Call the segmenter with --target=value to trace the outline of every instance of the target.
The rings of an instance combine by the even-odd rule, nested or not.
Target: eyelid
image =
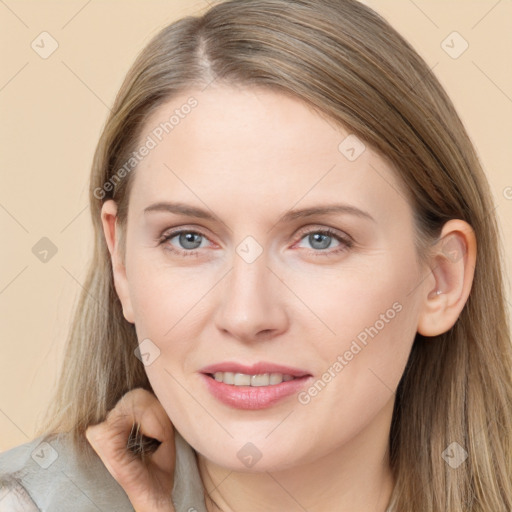
[[[186,226],[181,226],[167,229],[160,235],[157,238],[158,245],[161,245],[173,238],[183,233],[193,233],[201,236],[206,239],[211,243],[217,246],[219,245],[213,242],[209,236],[205,234],[202,230],[194,227]],[[172,252],[189,255],[197,253],[201,249],[195,249],[187,250],[176,248],[170,244],[168,244],[172,247],[166,247],[166,249]]]
[[[333,256],[341,253],[353,248],[355,244],[354,239],[347,233],[331,227],[323,225],[308,225],[300,229],[294,236],[296,240],[292,245],[292,247],[301,241],[304,237],[313,233],[320,233],[332,237],[340,242],[340,246],[336,248],[323,250],[305,249],[310,255],[323,257]],[[164,231],[158,238],[158,245],[162,245],[166,242],[182,233],[193,233],[202,236],[217,246],[219,245],[212,241],[209,236],[205,234],[201,228],[192,227],[187,225],[183,225],[174,228],[170,228]],[[169,244],[164,249],[180,256],[200,256],[201,248],[188,250],[177,248]]]
[[[309,225],[298,230],[298,232],[293,236],[300,239],[304,236],[313,232],[323,232],[338,237],[346,242],[354,242],[354,239],[347,233],[325,225]],[[186,225],[173,228],[168,228],[161,233],[157,238],[158,241],[181,234],[182,232],[186,232],[198,234],[206,238],[213,243],[210,237],[202,231],[202,228],[191,226],[193,225]]]
[[[347,233],[331,227],[323,225],[309,225],[300,229],[296,235],[299,239],[306,235],[315,232],[321,232],[328,233],[333,236],[335,236],[346,242],[355,243],[354,239]]]
[[[338,241],[340,245],[334,248],[318,250],[312,249],[305,249],[313,258],[324,257],[326,258],[338,256],[354,248],[355,246],[355,241],[351,236],[344,232],[340,232],[336,229],[325,226],[321,227],[309,226],[297,234],[298,241],[293,244],[294,246],[307,236],[314,233],[318,233],[326,235]]]
[[[211,241],[211,237],[205,233],[204,228],[192,225],[181,225],[171,228],[167,228],[163,230],[161,234],[157,236],[157,240],[159,240],[177,235],[183,232],[192,233],[198,234],[206,238]]]

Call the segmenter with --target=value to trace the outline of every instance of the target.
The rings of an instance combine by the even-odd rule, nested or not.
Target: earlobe
[[[476,260],[476,239],[473,230],[469,224],[459,219],[454,219],[447,222],[443,227],[439,241],[435,244],[430,263],[430,269],[434,278],[434,283],[432,287],[432,280],[428,281],[421,291],[423,302],[418,321],[417,332],[425,336],[434,336],[439,335],[447,331],[454,325],[467,301],[472,285]]]
[[[123,308],[123,315],[128,322],[134,323],[134,317],[131,302],[125,264],[121,255],[119,246],[120,232],[120,227],[117,221],[117,204],[112,200],[107,200],[103,205],[101,211],[101,217],[105,239],[110,253],[114,280],[114,286]]]

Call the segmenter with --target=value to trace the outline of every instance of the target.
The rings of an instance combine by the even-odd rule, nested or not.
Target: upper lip
[[[292,367],[266,362],[260,362],[250,365],[245,365],[235,362],[227,361],[206,366],[199,371],[202,373],[209,374],[213,374],[217,372],[227,372],[240,373],[250,375],[259,375],[267,373],[279,373],[296,377],[301,377],[310,375],[307,371]]]

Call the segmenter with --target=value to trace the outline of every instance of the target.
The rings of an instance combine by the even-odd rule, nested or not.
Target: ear
[[[448,331],[456,322],[468,298],[472,285],[476,261],[476,240],[473,229],[467,222],[458,219],[454,219],[447,222],[443,227],[439,241],[435,244],[429,265],[433,277],[427,281],[422,289],[423,296],[423,302],[419,317],[417,332],[425,336],[436,336]]]
[[[101,218],[106,241],[111,257],[115,289],[121,302],[123,309],[123,315],[128,322],[134,323],[134,319],[133,310],[131,302],[125,264],[122,257],[119,245],[120,234],[120,228],[117,222],[117,205],[114,200],[110,199],[103,204],[101,211]]]

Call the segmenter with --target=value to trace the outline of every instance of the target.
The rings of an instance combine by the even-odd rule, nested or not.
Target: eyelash
[[[349,237],[343,237],[333,230],[329,228],[322,228],[320,229],[314,229],[307,231],[301,232],[299,236],[299,241],[309,235],[318,233],[324,235],[334,238],[342,244],[341,246],[333,250],[308,250],[312,253],[316,256],[321,256],[323,257],[341,253],[350,249],[354,246],[353,240]],[[199,231],[183,229],[179,229],[166,234],[159,238],[159,245],[161,245],[178,235],[183,233],[196,234],[208,239],[208,237]],[[200,249],[188,250],[179,250],[169,244],[165,249],[171,252],[185,257],[192,256],[199,256]]]

